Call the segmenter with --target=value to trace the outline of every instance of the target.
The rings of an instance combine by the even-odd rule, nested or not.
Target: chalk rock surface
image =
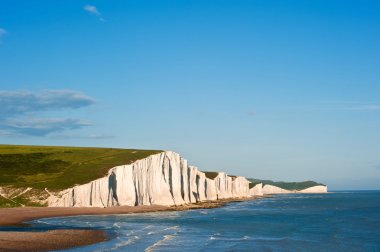
[[[284,189],[283,189],[279,187],[271,185],[267,185],[267,184],[263,186],[262,191],[264,195],[267,194],[287,194],[295,192],[296,191],[292,191]]]
[[[319,186],[315,186],[307,188],[298,192],[302,193],[327,193],[328,191],[328,190],[327,186],[323,185],[317,185]]]
[[[63,207],[107,207],[116,206],[163,205],[167,206],[188,204],[208,200],[215,200],[229,198],[244,198],[252,196],[249,187],[249,182],[246,178],[242,177],[229,176],[225,173],[221,172],[213,179],[207,178],[205,174],[193,166],[189,166],[187,160],[182,158],[179,154],[171,151],[166,151],[137,161],[131,164],[119,166],[110,169],[107,176],[90,182],[86,184],[80,185],[67,189],[49,197],[48,202],[48,206]]]
[[[264,185],[262,189],[263,194],[281,194],[300,193],[306,193],[304,194],[311,193],[327,193],[328,191],[327,186],[323,185],[314,186],[301,190],[287,190],[276,186],[270,185]]]
[[[263,196],[263,185],[264,184],[260,183],[258,184],[257,184],[253,187],[250,189],[250,195],[253,196]]]

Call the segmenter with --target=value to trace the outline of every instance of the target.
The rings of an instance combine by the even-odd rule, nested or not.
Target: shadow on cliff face
[[[112,198],[113,197],[116,201],[117,203],[118,201],[118,197],[116,189],[117,187],[117,182],[116,175],[113,171],[109,177],[109,190]]]

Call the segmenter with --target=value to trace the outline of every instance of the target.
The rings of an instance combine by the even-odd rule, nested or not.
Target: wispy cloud
[[[111,135],[99,134],[90,134],[92,135],[88,135],[82,136],[82,137],[90,139],[106,139],[113,138],[115,137]]]
[[[91,125],[91,123],[80,119],[70,118],[43,118],[39,117],[40,112],[49,111],[55,112],[66,109],[77,109],[88,106],[95,103],[94,99],[80,92],[71,90],[47,90],[41,92],[19,91],[0,91],[0,135],[5,136],[17,136],[21,135],[38,136],[44,136],[53,133],[69,130],[79,129],[83,127]]]
[[[251,111],[247,113],[248,115],[248,116],[252,117],[256,116],[256,112],[255,111]]]
[[[38,93],[36,92],[24,91],[0,91],[0,119],[6,117],[17,115],[22,115],[30,113],[45,111],[50,110],[57,110],[70,108],[71,109],[77,109],[83,107],[88,106],[96,102],[94,99],[82,93],[77,91],[67,90],[49,90]]]
[[[69,130],[78,129],[87,126],[92,125],[88,122],[83,121],[79,119],[67,118],[24,118],[22,119],[13,119],[5,121],[2,125],[3,128],[9,132],[7,133],[12,133],[15,135],[45,136],[48,134],[53,133],[60,132],[65,130]]]
[[[112,135],[100,134],[89,134],[85,135],[83,134],[79,135],[75,134],[58,134],[60,135],[56,135],[53,137],[61,139],[62,138],[69,139],[67,138],[84,139],[93,139],[95,140],[108,139],[116,137]]]
[[[2,41],[2,37],[8,34],[8,32],[4,29],[0,27],[0,45]]]
[[[103,17],[102,16],[102,15],[99,11],[96,6],[92,5],[85,5],[83,8],[85,11],[98,17],[100,21],[105,21]]]
[[[359,111],[380,111],[380,103],[363,102],[351,101],[323,101],[319,104],[322,104],[325,108],[330,109],[340,110]]]
[[[366,105],[360,105],[354,106],[350,109],[354,110],[371,111],[376,111],[380,110],[380,104],[368,104]]]

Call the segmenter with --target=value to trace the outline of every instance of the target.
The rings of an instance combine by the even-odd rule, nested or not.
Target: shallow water
[[[274,197],[251,201],[231,203],[224,207],[215,209],[195,210],[180,212],[167,212],[121,215],[95,216],[83,216],[39,219],[31,222],[35,230],[44,230],[54,228],[97,228],[106,230],[113,239],[103,243],[77,248],[69,251],[203,251],[380,251],[380,191],[355,191],[353,192],[337,192],[329,194],[309,195],[279,195]]]

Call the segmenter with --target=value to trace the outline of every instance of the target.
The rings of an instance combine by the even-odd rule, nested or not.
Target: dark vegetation
[[[218,173],[218,172],[203,171],[201,172],[205,173],[206,178],[213,179],[217,177]],[[233,175],[227,175],[227,176],[232,178],[233,180],[237,178],[237,176]]]
[[[210,179],[213,179],[217,177],[218,173],[219,172],[214,172],[202,171],[204,172],[206,177]]]
[[[18,204],[16,204],[18,203],[11,200],[5,198],[1,196],[0,197],[0,208],[9,207],[18,207],[22,205]]]
[[[64,189],[79,184],[87,183],[95,179],[105,176],[110,168],[119,165],[128,164],[153,154],[163,152],[159,150],[146,150],[126,149],[104,148],[71,147],[33,146],[0,145],[0,186],[31,187],[38,189],[42,189],[47,188],[51,190],[55,190]],[[0,205],[5,203],[6,199],[0,197]]]
[[[251,188],[260,183],[263,183],[263,187],[266,184],[275,186],[288,190],[302,190],[310,187],[319,185],[323,185],[323,184],[315,182],[315,181],[292,182],[285,182],[281,181],[277,182],[270,180],[264,180],[249,178],[251,179],[247,179],[251,182],[250,184],[250,188]]]
[[[37,207],[42,206],[41,204],[34,202],[33,202],[26,198],[22,197],[18,197],[10,199],[5,198],[0,195],[0,208],[4,208],[17,207],[26,206]]]

